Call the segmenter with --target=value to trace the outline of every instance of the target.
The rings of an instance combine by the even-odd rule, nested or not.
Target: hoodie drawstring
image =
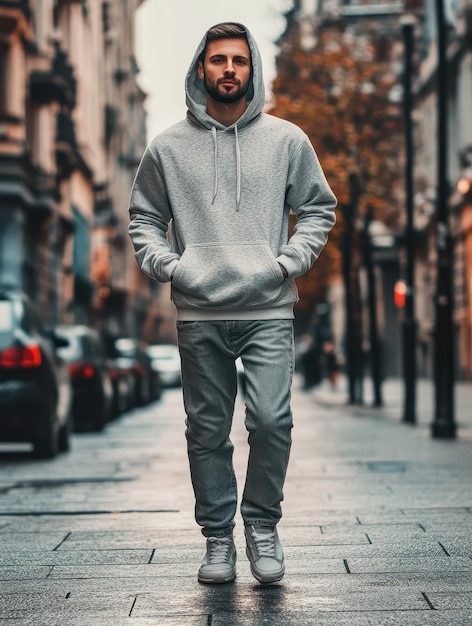
[[[237,187],[236,206],[236,210],[239,211],[240,204],[241,188],[241,165],[240,150],[238,134],[238,128],[236,124],[234,128],[235,136],[236,165],[237,169],[236,173],[237,177]]]
[[[234,126],[235,142],[236,166],[236,210],[239,212],[241,195],[241,159],[237,124]],[[218,190],[218,153],[217,134],[216,127],[212,127],[212,135],[214,147],[214,190],[212,204],[214,204]]]
[[[218,155],[217,134],[216,127],[212,127],[212,134],[214,146],[214,192],[213,196],[212,203],[213,204],[216,198],[217,193],[218,189]]]

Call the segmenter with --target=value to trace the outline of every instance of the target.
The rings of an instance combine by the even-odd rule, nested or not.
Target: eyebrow
[[[229,55],[221,54],[214,54],[209,57],[209,60],[221,58],[227,59]],[[234,59],[244,60],[249,62],[249,57],[248,57],[244,55],[234,55]]]

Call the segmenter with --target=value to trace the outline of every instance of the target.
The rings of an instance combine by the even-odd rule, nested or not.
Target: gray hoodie
[[[145,274],[161,282],[171,281],[171,296],[181,320],[238,319],[272,319],[293,317],[293,306],[298,297],[294,278],[305,273],[320,254],[334,225],[336,200],[326,180],[312,145],[303,131],[293,124],[262,112],[265,96],[260,55],[253,37],[248,33],[253,69],[251,83],[247,96],[248,105],[243,115],[227,128],[206,113],[206,92],[196,70],[199,56],[205,45],[205,36],[199,44],[186,77],[187,118],[156,136],[149,144],[140,163],[131,192],[129,233],[134,245],[138,263]],[[288,240],[288,222],[290,209],[296,214],[297,223],[292,236]],[[289,276],[285,280],[279,263],[286,268]]]

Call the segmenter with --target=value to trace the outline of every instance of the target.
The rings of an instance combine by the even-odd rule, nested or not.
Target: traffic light
[[[394,303],[396,307],[401,309],[405,307],[406,296],[407,288],[405,281],[399,279],[394,286]]]

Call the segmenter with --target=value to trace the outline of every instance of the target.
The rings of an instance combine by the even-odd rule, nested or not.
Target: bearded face
[[[198,63],[198,75],[203,81],[207,93],[214,101],[225,104],[235,103],[244,98],[249,88],[252,71],[250,51],[247,41],[241,38],[215,40],[208,43],[204,61]]]

